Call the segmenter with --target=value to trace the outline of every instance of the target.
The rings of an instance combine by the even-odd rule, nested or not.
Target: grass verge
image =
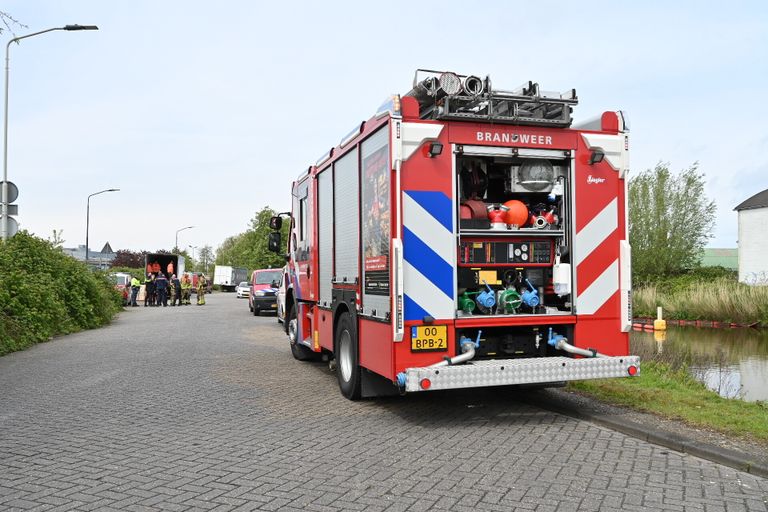
[[[641,376],[634,378],[593,380],[573,382],[568,385],[569,389],[589,394],[605,402],[659,415],[663,417],[682,421],[692,426],[704,428],[768,445],[768,404],[764,402],[750,402],[722,398],[691,376],[685,367],[674,369],[671,365],[661,362],[650,361],[642,364]]]

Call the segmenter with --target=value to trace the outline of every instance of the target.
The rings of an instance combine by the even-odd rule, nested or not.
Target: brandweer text
[[[552,136],[509,133],[488,132],[478,131],[476,135],[478,142],[518,143],[540,145],[552,145]]]

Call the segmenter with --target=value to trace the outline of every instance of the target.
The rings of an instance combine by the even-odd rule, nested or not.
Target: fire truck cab
[[[370,120],[360,123],[293,183],[290,240],[281,241],[279,231],[270,234],[270,249],[288,252],[285,325],[294,358],[305,360],[326,356],[335,363],[341,392],[349,399],[390,393],[522,384],[547,384],[580,379],[633,376],[639,372],[639,358],[629,355],[628,333],[631,323],[631,281],[627,221],[628,126],[623,112],[611,111],[578,127],[572,126],[572,109],[577,103],[576,90],[547,94],[531,81],[512,91],[493,88],[490,78],[418,69],[410,92],[387,101]],[[282,221],[276,216],[271,226],[278,231]]]

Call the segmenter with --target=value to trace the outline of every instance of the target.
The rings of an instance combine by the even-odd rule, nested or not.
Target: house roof
[[[754,195],[748,199],[744,201],[734,208],[734,211],[738,211],[750,209],[755,209],[759,208],[768,207],[768,189],[767,189]]]

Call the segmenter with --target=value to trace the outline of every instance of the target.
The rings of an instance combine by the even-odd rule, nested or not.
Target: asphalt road
[[[513,389],[498,389],[422,394],[353,403],[343,398],[327,365],[295,361],[274,317],[252,317],[245,301],[230,294],[213,294],[205,307],[133,308],[124,312],[107,328],[67,336],[0,359],[0,510],[75,510],[363,510],[556,511],[583,510],[768,511],[768,480],[651,444],[596,425],[525,404]]]

